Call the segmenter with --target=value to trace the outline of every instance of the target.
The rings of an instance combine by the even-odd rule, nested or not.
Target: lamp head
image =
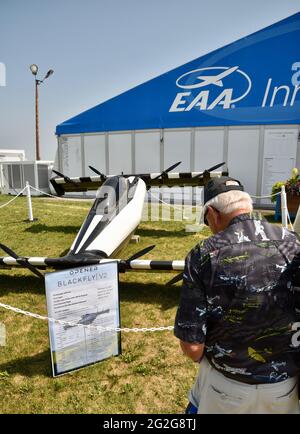
[[[32,64],[31,66],[30,64],[30,69],[32,73],[32,74],[36,76],[38,71],[38,66],[36,64]]]
[[[46,74],[44,78],[45,79],[46,79],[55,72],[51,69],[46,73]]]

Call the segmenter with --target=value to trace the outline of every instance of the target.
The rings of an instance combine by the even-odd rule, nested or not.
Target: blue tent
[[[273,124],[300,124],[300,12],[266,28],[194,60],[142,84],[84,112],[58,125],[56,129],[56,135],[92,132],[135,130],[184,127]]]

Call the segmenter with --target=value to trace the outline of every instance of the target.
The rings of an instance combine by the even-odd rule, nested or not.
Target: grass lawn
[[[7,337],[6,346],[0,347],[0,413],[183,413],[187,402],[186,396],[196,374],[198,366],[182,355],[178,342],[171,331],[139,333],[122,333],[122,355],[55,379],[52,379],[47,322],[27,317],[0,308],[0,322],[5,324]],[[68,251],[92,202],[80,201],[63,201],[40,198],[33,198],[33,211],[38,220],[32,223],[24,222],[27,217],[26,198],[17,198],[9,207],[0,208],[0,240],[21,255],[34,256],[59,256]],[[121,327],[152,327],[173,325],[180,294],[180,283],[174,286],[164,285],[175,274],[163,273],[132,273],[120,274]],[[141,223],[136,233],[140,235],[140,244],[130,244],[124,257],[128,257],[135,252],[151,244],[156,244],[156,248],[147,255],[144,259],[183,259],[190,249],[201,239],[210,235],[208,230],[198,233],[186,233],[185,228],[186,222],[166,221],[147,221]],[[45,292],[42,282],[27,270],[16,269],[12,270],[0,270],[0,302],[46,316]],[[11,198],[0,196],[0,206]]]

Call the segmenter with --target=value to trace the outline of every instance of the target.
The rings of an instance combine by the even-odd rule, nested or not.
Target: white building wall
[[[229,129],[228,134],[228,152],[227,163],[230,175],[239,179],[251,195],[256,195],[257,191],[258,173],[259,145],[259,138],[260,132],[259,128],[254,128],[248,129]]]
[[[164,132],[163,140],[164,146],[164,163],[163,167],[166,168],[179,161],[182,163],[176,169],[176,171],[187,172],[191,171],[190,164],[190,159],[191,145],[192,133],[191,129],[166,130]]]
[[[299,133],[297,129],[283,127],[280,129],[270,128],[266,127],[264,131],[263,167],[262,168],[262,185],[261,189],[264,196],[271,189],[273,184],[278,181],[283,181],[287,178],[286,174],[291,174],[292,169],[297,165],[297,152]]]
[[[135,132],[135,158],[134,163],[135,169],[135,173],[147,173],[151,172],[156,173],[160,171],[160,154],[161,134],[159,130],[155,131]]]
[[[132,158],[133,160],[132,151],[132,136],[130,132],[128,133],[112,133],[108,135],[109,162],[109,174],[115,175],[123,173],[132,173]]]
[[[225,133],[223,128],[205,128],[201,129],[195,129],[195,154],[193,171],[202,171],[215,165],[219,162],[223,162],[224,138]]]
[[[82,165],[81,135],[75,135],[74,136],[64,137],[60,142],[61,149],[60,156],[61,157],[60,164],[60,171],[67,176],[72,177],[79,176],[83,176]]]
[[[272,155],[264,153],[265,147],[275,147],[281,132],[285,132],[289,138],[289,148],[283,155],[290,158],[290,165],[300,168],[300,125],[277,125],[275,126],[206,127],[136,131],[115,132],[62,136],[58,137],[58,169],[68,176],[87,176],[93,174],[87,166],[92,165],[100,171],[107,174],[136,173],[142,173],[157,172],[179,161],[183,163],[175,171],[201,171],[221,162],[226,161],[230,176],[240,179],[249,193],[256,196],[265,195],[266,191],[261,185],[270,182],[270,167],[276,167],[280,158],[277,151]],[[283,180],[290,176],[290,170],[287,164],[286,170],[281,173]],[[271,130],[277,132],[274,136],[274,145],[270,144],[270,134],[265,132]],[[270,200],[254,201],[269,204]]]
[[[91,166],[95,168],[102,173],[106,173],[106,156],[105,143],[106,139],[105,134],[99,134],[97,135],[88,135],[84,136],[84,176],[93,176],[96,174],[88,167]]]

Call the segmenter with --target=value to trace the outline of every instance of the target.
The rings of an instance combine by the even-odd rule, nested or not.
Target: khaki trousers
[[[201,362],[198,376],[194,385],[189,393],[189,400],[194,406],[198,408],[198,414],[257,414],[261,413],[266,414],[300,414],[300,410],[297,386],[298,377],[290,378],[279,383],[255,385],[251,385],[232,380],[226,377],[213,368],[205,358]]]

